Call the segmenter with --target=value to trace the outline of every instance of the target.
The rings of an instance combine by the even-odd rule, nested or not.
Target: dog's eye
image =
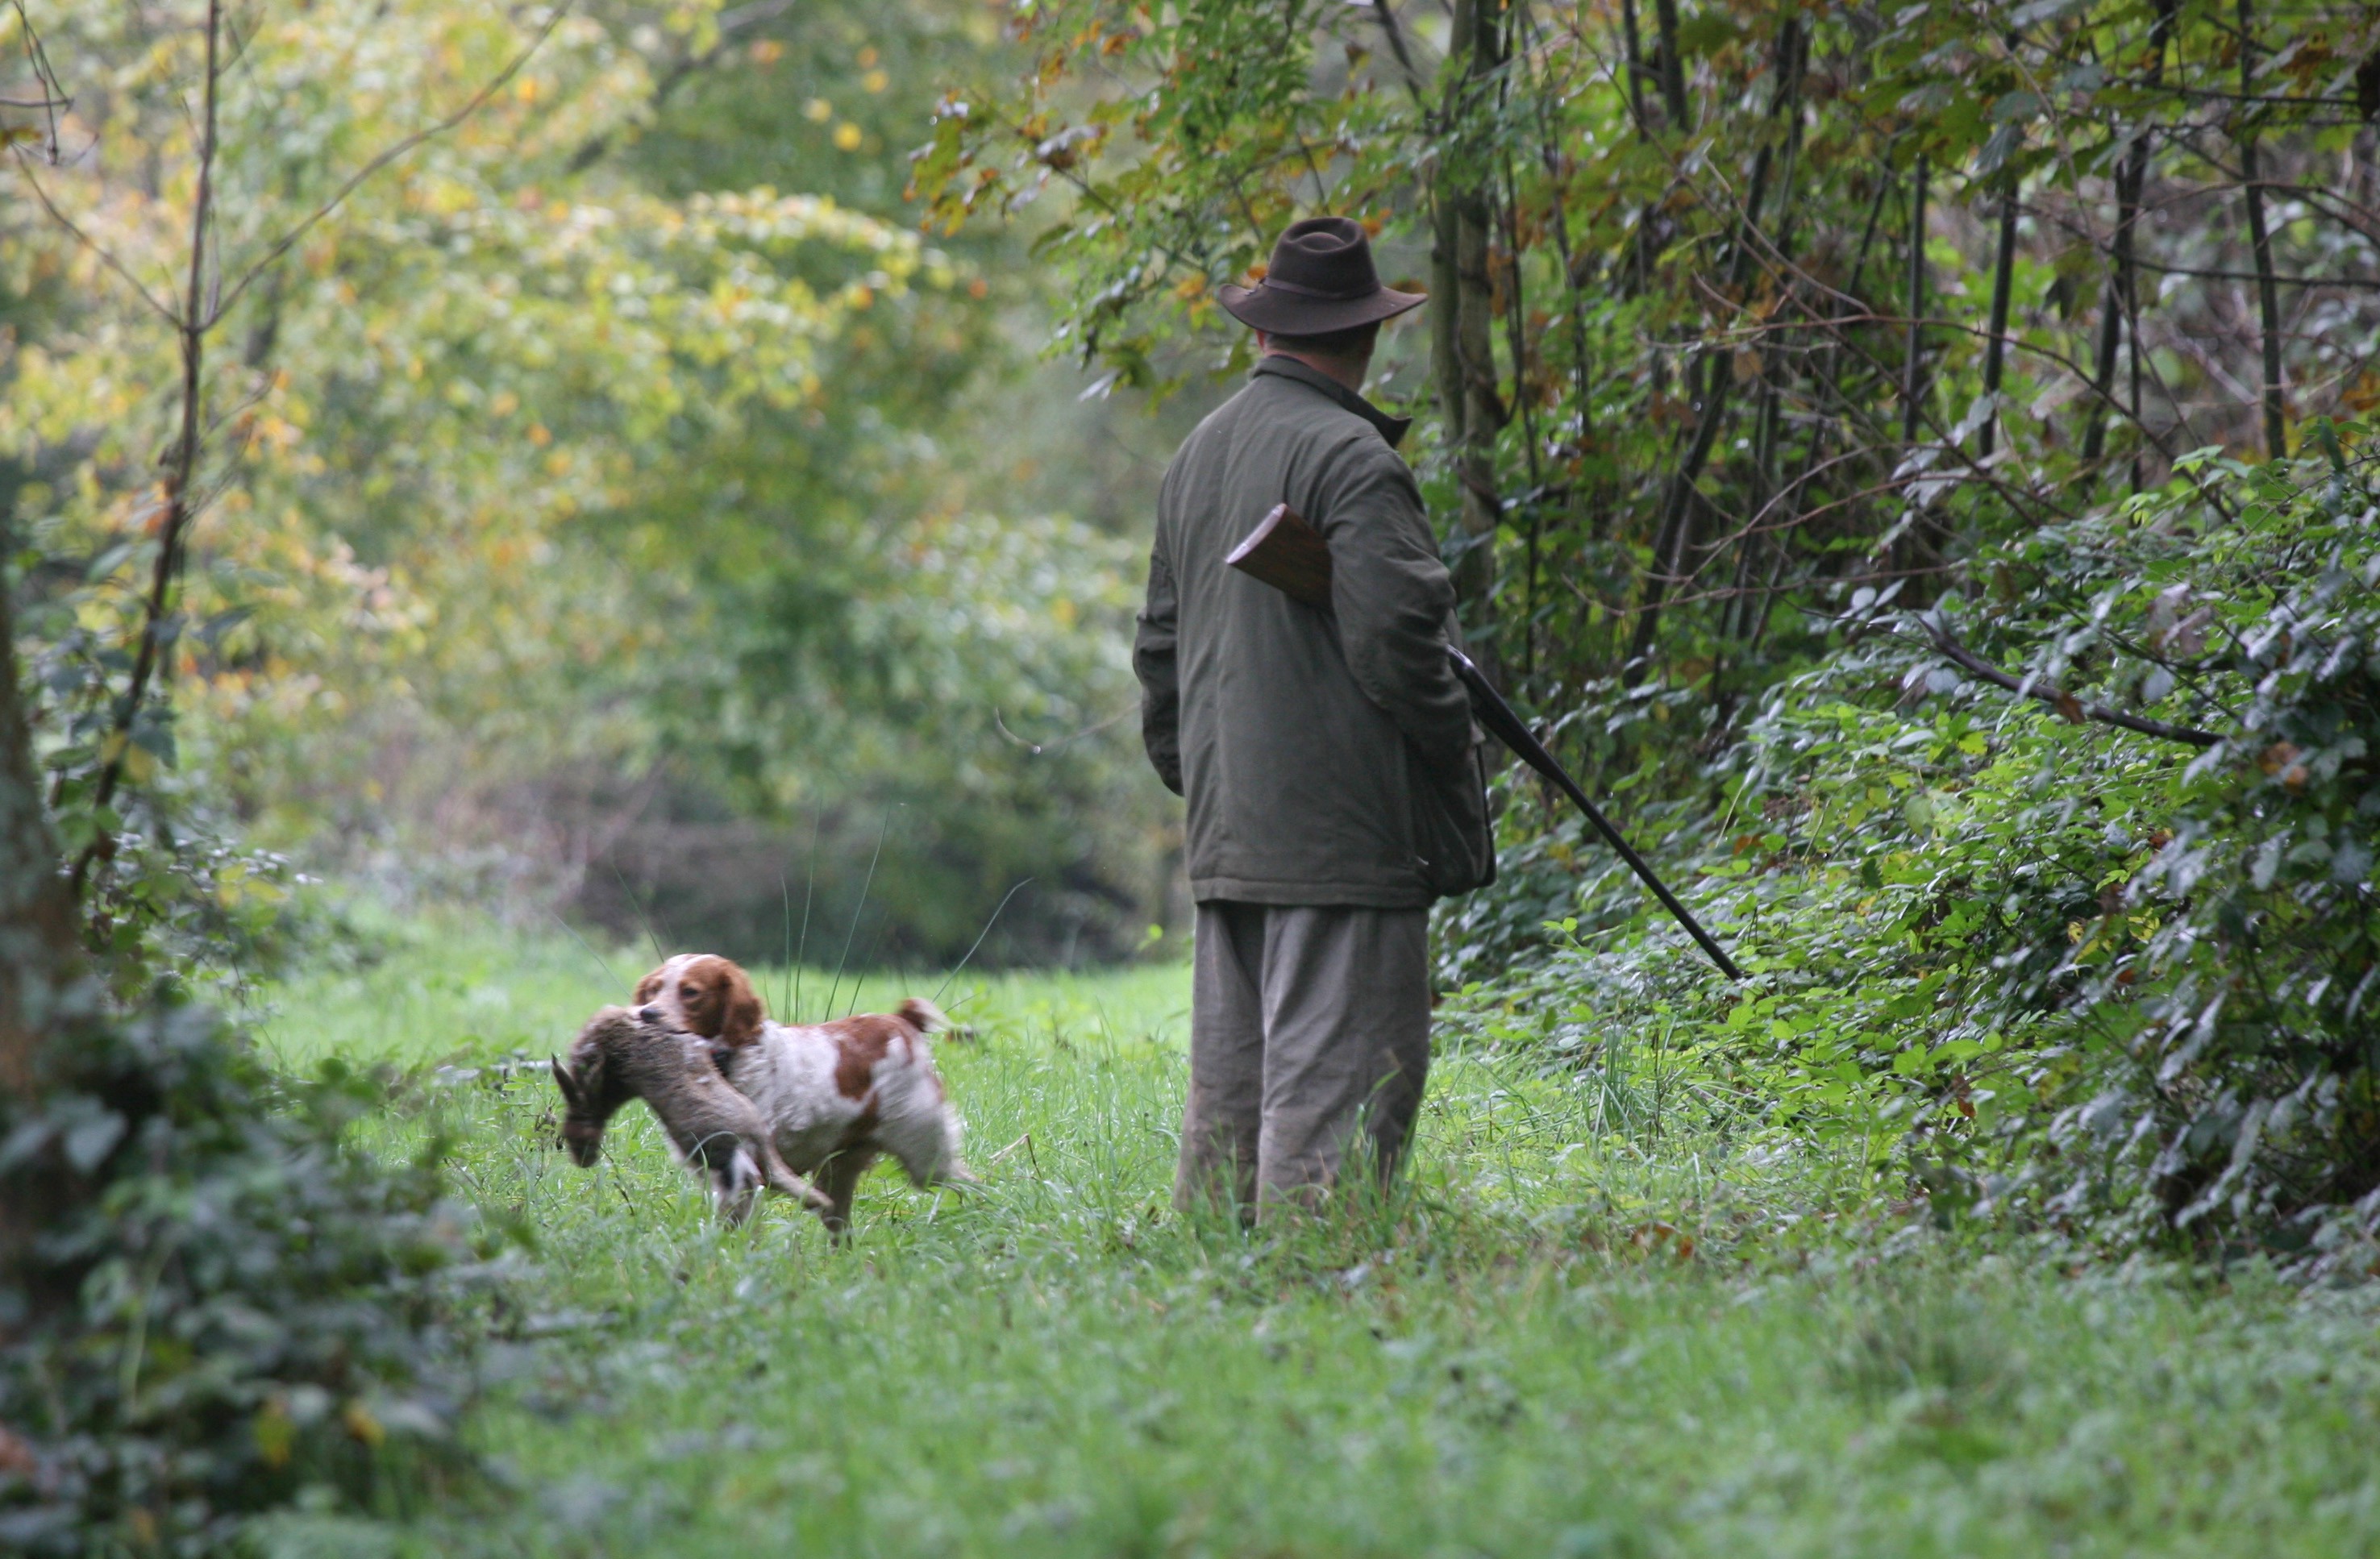
[[[698,986],[688,984],[681,986],[679,995],[683,997],[692,998],[700,993]]]

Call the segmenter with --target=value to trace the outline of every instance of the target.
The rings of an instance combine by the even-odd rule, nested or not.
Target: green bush
[[[2123,1251],[2165,1244],[2213,1255],[2262,1251],[2312,1272],[2369,1266],[2380,1212],[2380,956],[2373,874],[2380,816],[2372,762],[2380,715],[2380,518],[2368,461],[2348,462],[2337,430],[2315,429],[2324,457],[2254,469],[2201,453],[2167,489],[1976,557],[1967,574],[1982,587],[1910,612],[1864,590],[1852,597],[1843,646],[1772,694],[1711,772],[1724,803],[1699,833],[1668,823],[1676,802],[1644,810],[1670,865],[1755,977],[1740,991],[1718,980],[1619,868],[1588,855],[1548,961],[1473,992],[1483,1032],[1581,1067],[1657,1034],[1699,1083],[1682,1094],[1755,1132],[1788,1128],[1866,1152],[1880,1193],[1913,1194],[1944,1217],[1970,1208]],[[1944,643],[2020,681],[2015,691],[1960,667]],[[1482,925],[1512,912],[1490,902],[1461,912]],[[1544,887],[1524,873],[1505,901]]]
[[[433,1139],[409,1162],[385,1164],[355,1144],[353,1123],[388,1101],[390,1078],[330,1063],[310,1082],[285,1079],[210,1011],[166,1005],[53,1045],[49,1084],[38,1105],[0,1106],[0,1192],[20,1207],[64,1202],[0,1295],[0,1548],[18,1553],[220,1552],[253,1514],[290,1504],[382,1513],[468,1473],[451,1429],[469,1389],[469,1353],[454,1329],[456,1298],[485,1274],[461,1216],[440,1198],[441,1142]]]

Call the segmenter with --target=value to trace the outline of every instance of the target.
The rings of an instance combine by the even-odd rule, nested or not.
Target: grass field
[[[1184,970],[959,981],[947,998],[974,1037],[940,1052],[988,1188],[969,1196],[919,1194],[882,1169],[862,1189],[856,1245],[833,1251],[812,1220],[778,1204],[745,1231],[722,1230],[640,1107],[622,1117],[598,1171],[577,1171],[552,1146],[550,1082],[487,1063],[558,1050],[593,1005],[623,996],[582,948],[484,933],[412,933],[373,967],[278,989],[265,1041],[293,1065],[326,1053],[448,1067],[397,1134],[438,1118],[459,1135],[459,1194],[536,1235],[490,1354],[492,1386],[469,1432],[515,1491],[508,1498],[422,1516],[405,1546],[433,1553],[716,1555],[2344,1555],[2380,1553],[2380,1299],[2367,1290],[2302,1294],[2266,1280],[2044,1270],[2017,1254],[1833,1216],[1844,1196],[1834,1166],[1779,1143],[1731,1146],[1682,1117],[1612,1136],[1609,1092],[1649,1080],[1548,1081],[1523,1060],[1456,1055],[1438,1067],[1410,1190],[1393,1204],[1281,1237],[1182,1221],[1166,1207],[1188,996]],[[283,1552],[369,1551],[369,1533],[294,1523],[276,1529]],[[878,1007],[927,982],[870,985],[861,1001]],[[821,976],[807,974],[803,1010],[822,1008]]]

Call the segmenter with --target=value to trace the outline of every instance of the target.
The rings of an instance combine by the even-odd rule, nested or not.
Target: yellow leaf
[[[814,123],[824,123],[832,116],[833,111],[832,103],[822,97],[814,97],[806,103],[804,110],[805,116]]]
[[[846,121],[836,127],[832,136],[832,141],[836,148],[846,152],[858,150],[863,141],[863,132],[856,124]]]
[[[880,69],[868,70],[861,79],[862,87],[871,94],[885,91],[891,80],[888,73]]]
[[[285,1465],[290,1458],[295,1440],[295,1425],[278,1400],[267,1404],[258,1414],[254,1421],[254,1437],[261,1457],[268,1467],[277,1468]]]
[[[349,1432],[358,1440],[370,1446],[378,1446],[385,1438],[385,1429],[358,1400],[349,1402],[342,1414],[343,1420]]]

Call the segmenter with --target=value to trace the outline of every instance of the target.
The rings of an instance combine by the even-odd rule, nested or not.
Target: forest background
[[[1751,977],[1727,984],[1525,771],[1499,778],[1500,882],[1439,911],[1433,938],[1449,1051],[1521,1067],[1643,1154],[1682,1115],[1737,1166],[1825,1161],[1828,1189],[1742,1239],[1928,1226],[2022,1240],[2054,1264],[2163,1255],[2341,1284],[2380,1273],[2380,498],[2370,436],[2380,381],[2380,17],[2350,0],[2031,0],[2026,5],[1018,0],[482,6],[410,0],[6,4],[0,255],[0,486],[18,681],[0,691],[1,1333],[55,1430],[40,1456],[0,1439],[1,1487],[59,1533],[100,1507],[134,1527],[190,1489],[192,1529],[295,1487],[276,1419],[296,1392],[431,1377],[462,1300],[518,1230],[499,1207],[467,1239],[442,1209],[441,1140],[384,1163],[348,1131],[412,1086],[333,1058],[310,1080],[279,1073],[192,1000],[372,949],[368,906],[468,906],[786,961],[1026,965],[1163,956],[1179,903],[1178,814],[1139,760],[1126,649],[1154,480],[1175,440],[1250,360],[1214,289],[1256,275],[1280,226],[1319,209],[1357,214],[1428,310],[1387,336],[1371,391],[1420,423],[1410,444],[1480,659],[1732,949]],[[369,1483],[380,1420],[338,1451]]]
[[[402,904],[467,901],[780,958],[788,899],[862,962],[959,956],[1017,881],[1035,879],[992,930],[990,961],[1087,961],[1130,950],[1166,910],[1171,824],[1128,742],[1133,688],[1122,657],[1141,550],[1133,534],[1171,423],[1124,416],[1038,357],[1052,284],[1026,257],[1022,231],[924,238],[903,189],[943,81],[1004,56],[1002,13],[979,5],[789,6],[505,8],[431,5],[227,6],[207,245],[222,252],[197,387],[205,423],[154,698],[117,719],[151,606],[181,382],[176,331],[152,308],[188,246],[200,172],[201,32],[155,7],[62,7],[38,31],[72,108],[15,116],[18,182],[5,216],[6,506],[23,549],[29,659],[70,849],[105,831],[126,849],[97,886],[127,922],[171,920],[191,902],[169,879],[203,870],[211,901],[266,925],[289,870],[340,878]],[[312,222],[359,169],[404,148]]]

